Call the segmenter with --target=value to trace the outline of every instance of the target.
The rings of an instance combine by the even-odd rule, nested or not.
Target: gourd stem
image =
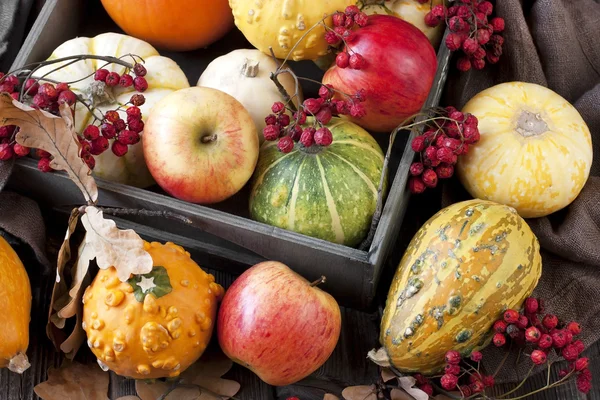
[[[19,353],[9,361],[8,369],[13,372],[21,374],[28,369],[31,365],[28,360],[27,355],[23,353]]]
[[[246,77],[253,78],[257,76],[259,71],[259,63],[258,61],[246,58],[242,67],[242,74]]]
[[[311,287],[314,287],[318,285],[326,282],[326,278],[325,276],[321,276],[320,278],[316,280],[311,283],[310,284]]]

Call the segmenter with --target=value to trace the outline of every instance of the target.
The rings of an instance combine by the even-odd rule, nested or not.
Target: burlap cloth
[[[526,220],[541,242],[543,261],[543,273],[535,294],[545,299],[548,310],[570,320],[577,320],[584,328],[582,339],[588,346],[600,338],[600,244],[600,3],[596,0],[540,0],[534,1],[496,0],[497,14],[506,20],[504,53],[499,64],[459,75],[455,69],[449,79],[444,100],[446,104],[461,107],[478,92],[501,82],[522,81],[544,85],[563,96],[578,109],[592,133],[594,149],[594,161],[590,178],[579,197],[566,209],[544,218]],[[454,181],[443,188],[442,202],[443,206],[468,198],[468,194]],[[515,381],[524,375],[531,364],[521,362],[518,369],[509,361],[498,377],[498,381]],[[496,366],[501,354],[495,349],[488,349],[486,357],[491,369]]]
[[[33,250],[38,261],[49,270],[50,264],[45,254],[45,243],[46,239],[44,222],[38,204],[32,200],[14,193],[8,192],[3,190],[7,182],[14,163],[10,162],[0,161],[0,230],[25,243]],[[0,71],[7,72],[25,37],[26,24],[34,0],[0,0]]]

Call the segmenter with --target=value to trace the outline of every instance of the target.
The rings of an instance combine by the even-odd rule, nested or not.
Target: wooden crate
[[[178,200],[167,195],[160,188],[140,189],[98,179],[99,205],[154,210],[167,210],[187,217],[193,221],[193,226],[160,218],[127,217],[127,220],[185,238],[188,245],[224,261],[219,268],[245,268],[265,259],[280,260],[310,280],[326,275],[328,281],[323,287],[343,305],[363,309],[371,305],[386,258],[394,248],[410,195],[406,187],[409,166],[414,157],[408,133],[400,133],[395,141],[389,173],[390,188],[373,241],[369,249],[365,251],[324,241],[254,221],[248,218],[248,187],[230,199],[215,206],[201,206]],[[99,0],[48,0],[38,18],[14,63],[13,68],[46,59],[60,43],[77,36],[93,36],[107,31],[121,32],[104,11]],[[81,204],[82,198],[76,187],[64,173],[42,173],[37,170],[35,159],[19,159],[9,183],[11,188],[51,206],[63,209]],[[234,28],[228,35],[208,48],[186,53],[160,52],[176,61],[185,72],[191,85],[195,84],[202,71],[214,58],[237,48],[252,48],[241,33]],[[438,55],[438,69],[433,88],[426,103],[425,108],[437,105],[446,79],[450,54],[445,46],[441,46]],[[298,74],[320,80],[322,73],[310,60],[292,64]],[[386,151],[389,134],[373,135]],[[304,91],[307,97],[315,94],[318,86],[306,86]]]

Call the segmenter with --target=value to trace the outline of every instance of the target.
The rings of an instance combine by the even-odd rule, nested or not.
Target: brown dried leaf
[[[103,371],[95,364],[86,364],[74,363],[65,361],[60,368],[56,369],[52,368],[48,369],[48,380],[35,386],[34,391],[38,396],[44,400],[63,400],[67,399],[88,400],[108,400],[109,374]]]
[[[414,398],[416,400],[429,400],[429,395],[423,391],[415,387],[416,379],[410,376],[404,376],[398,378],[399,383],[401,388]]]
[[[382,368],[381,371],[381,375],[383,382],[387,382],[391,380],[396,379],[397,377],[390,369],[386,368]]]
[[[345,388],[342,392],[342,395],[345,400],[377,400],[377,391],[375,385],[371,385],[369,386],[354,386]]]
[[[141,400],[157,400],[173,385],[165,382],[158,382],[151,384],[145,383],[137,379],[136,384],[136,390]],[[165,398],[165,400],[200,400],[201,392],[199,388],[177,388],[168,394]]]
[[[46,331],[48,337],[54,344],[58,348],[64,338],[59,338],[60,335],[55,328],[63,329],[65,325],[65,319],[55,314],[55,311],[60,309],[62,306],[61,302],[68,290],[68,286],[66,285],[63,273],[65,267],[71,256],[70,240],[71,236],[75,230],[80,216],[78,209],[73,209],[69,217],[68,228],[65,237],[58,254],[57,261],[57,268],[55,284],[53,290],[49,310],[49,318]]]
[[[139,400],[141,399],[137,396],[132,395],[128,396],[121,397],[115,400]]]
[[[69,301],[57,313],[60,318],[69,318],[76,315],[78,307],[81,303],[81,299],[86,285],[82,285],[85,279],[88,271],[90,262],[94,257],[93,248],[87,244],[84,239],[78,249],[78,256],[74,265],[71,269],[72,282],[70,290],[67,294]]]
[[[324,396],[323,400],[340,400],[337,396],[330,393],[326,393]]]
[[[106,269],[112,266],[116,269],[117,275],[122,282],[127,281],[131,274],[145,274],[151,272],[153,264],[151,256],[144,248],[144,243],[140,236],[134,231],[130,229],[126,230],[119,230],[113,220],[103,218],[102,211],[92,206],[85,207],[85,213],[81,219],[86,231],[86,243],[91,246],[99,268]]]
[[[414,397],[410,396],[408,393],[403,390],[399,389],[392,389],[390,393],[390,396],[391,400],[415,400]]]
[[[15,138],[16,142],[24,146],[42,149],[48,152],[52,155],[51,167],[57,170],[65,170],[72,181],[78,186],[87,202],[96,202],[98,195],[98,189],[90,169],[80,156],[81,146],[73,126],[72,113],[70,107],[65,103],[61,104],[60,109],[61,118],[41,110],[34,109],[15,100],[7,93],[1,93],[0,98],[0,120],[3,125],[18,125],[20,129]]]

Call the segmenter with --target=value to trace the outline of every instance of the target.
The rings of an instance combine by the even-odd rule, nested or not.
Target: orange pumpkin
[[[129,35],[142,39],[159,48],[174,51],[186,51],[198,49],[209,45],[224,36],[233,26],[233,16],[227,0],[126,0],[102,0],[102,4],[115,23]]]
[[[0,308],[2,312],[0,319],[0,368],[7,367],[13,372],[22,373],[30,366],[26,354],[29,342],[29,327],[32,295],[29,279],[24,266],[16,253],[1,235],[0,238]]]

